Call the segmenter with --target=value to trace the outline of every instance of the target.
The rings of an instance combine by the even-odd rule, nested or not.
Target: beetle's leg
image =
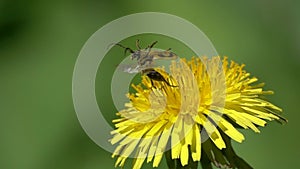
[[[158,41],[157,41],[155,41],[150,45],[147,47],[151,49],[157,42],[158,44]]]
[[[136,41],[136,45],[137,49],[141,50],[139,49],[141,49],[140,44],[140,40],[138,38]]]
[[[144,49],[149,49],[149,52],[153,46],[157,43],[158,43],[158,41],[154,41],[152,44],[148,45],[148,47]]]

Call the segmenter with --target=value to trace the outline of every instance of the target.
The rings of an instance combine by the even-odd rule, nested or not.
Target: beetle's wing
[[[129,73],[133,73],[131,74],[136,73],[137,73],[141,71],[140,66],[139,68],[138,64],[119,64],[117,69],[124,72]]]

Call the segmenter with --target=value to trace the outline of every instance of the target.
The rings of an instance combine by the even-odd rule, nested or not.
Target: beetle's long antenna
[[[113,43],[109,45],[108,48],[113,45],[115,45],[121,47],[125,49],[124,54],[125,56],[126,54],[127,53],[125,52],[130,51],[130,53],[134,53],[134,52],[131,48],[123,46],[122,44],[118,43]]]

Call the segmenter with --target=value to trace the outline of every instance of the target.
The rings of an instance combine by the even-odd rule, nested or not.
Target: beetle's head
[[[132,60],[137,59],[138,61],[141,56],[141,51],[140,50],[136,50],[138,51],[134,51],[131,55],[131,58]]]

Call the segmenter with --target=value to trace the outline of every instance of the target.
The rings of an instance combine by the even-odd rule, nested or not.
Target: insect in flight
[[[128,47],[126,47],[118,43],[114,44],[121,47],[125,49],[124,54],[125,52],[125,55],[128,50],[131,54],[131,58],[132,60],[136,59],[137,60],[137,64],[126,66],[123,70],[124,72],[131,73],[135,73],[140,72],[140,73],[149,77],[153,87],[153,82],[152,80],[165,82],[168,86],[174,87],[178,87],[173,85],[172,85],[164,78],[162,74],[155,70],[153,67],[154,60],[160,59],[161,60],[170,60],[177,59],[178,57],[175,53],[171,52],[170,48],[166,50],[162,51],[157,51],[151,50],[153,47],[158,41],[156,41],[149,45],[144,49],[143,50],[140,46],[140,42],[138,39],[136,42],[137,51],[136,49],[135,51]]]

